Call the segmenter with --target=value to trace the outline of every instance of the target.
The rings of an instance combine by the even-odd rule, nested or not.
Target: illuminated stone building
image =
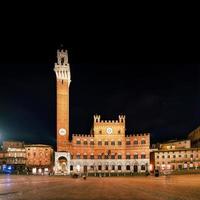
[[[188,139],[192,140],[191,141],[192,148],[193,147],[200,147],[200,127],[197,128],[190,133],[189,132]]]
[[[25,145],[26,155],[26,167],[27,167],[29,172],[33,174],[47,174],[52,171],[53,165],[53,150],[51,146],[42,144],[31,144],[29,145]]]
[[[177,141],[171,141],[159,145],[158,149],[154,149],[151,153],[151,163],[154,167],[151,169],[159,169],[160,171],[171,170],[191,169],[196,168],[200,168],[200,148],[193,148],[192,149],[190,140],[181,140]]]
[[[12,165],[15,171],[18,172],[25,170],[26,158],[26,154],[24,146],[24,142],[16,141],[4,141],[3,144],[3,146],[0,158],[1,160],[1,164]]]
[[[93,115],[93,122],[91,134],[73,134],[71,142],[69,139],[69,91],[71,79],[70,70],[68,59],[67,51],[61,50],[57,50],[57,57],[58,61],[55,65],[54,70],[56,74],[57,90],[57,134],[56,132],[57,140],[57,152],[55,152],[55,173],[57,174],[84,173],[133,173],[144,172],[149,169],[149,157],[150,135],[149,133],[137,134],[129,134],[125,135],[126,126],[125,125],[125,115],[119,115],[117,120],[102,120],[100,115]]]
[[[13,167],[13,171],[11,172],[18,173],[26,173],[27,171],[32,174],[47,174],[53,170],[53,149],[51,146],[42,144],[33,144],[27,145],[23,143],[25,142],[15,141],[3,141],[2,151],[0,151],[0,170],[2,170],[2,166],[4,165]]]

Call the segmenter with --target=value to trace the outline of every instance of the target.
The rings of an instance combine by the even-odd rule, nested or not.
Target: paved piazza
[[[84,180],[82,178],[74,179],[70,177],[26,176],[4,175],[0,175],[0,199],[14,199],[16,200],[21,199],[34,200],[63,199],[67,200],[80,199],[102,199],[100,200],[109,199],[115,199],[148,200],[178,200],[182,199],[187,200],[194,200],[200,199],[200,175],[185,175],[165,177],[152,177],[154,176],[144,177],[90,177]]]

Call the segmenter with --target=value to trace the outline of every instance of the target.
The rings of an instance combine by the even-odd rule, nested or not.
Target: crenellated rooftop
[[[101,116],[99,115],[95,115],[93,116],[94,118],[94,123],[125,123],[125,115],[120,115],[118,116],[118,120],[101,120]]]

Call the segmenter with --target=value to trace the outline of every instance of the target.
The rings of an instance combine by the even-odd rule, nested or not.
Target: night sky
[[[154,142],[186,137],[189,132],[200,124],[200,109],[199,105],[200,99],[199,77],[200,73],[200,65],[192,64],[138,64],[106,63],[102,64],[103,61],[103,55],[97,57],[102,59],[99,63],[92,58],[90,62],[90,55],[94,55],[88,50],[83,51],[76,51],[76,48],[68,48],[70,66],[72,80],[70,88],[70,133],[89,133],[92,125],[93,115],[96,113],[102,115],[102,119],[117,119],[118,114],[126,114],[126,132],[131,134],[135,133],[150,132]],[[31,62],[18,64],[20,63],[1,63],[0,84],[1,97],[0,102],[0,130],[2,140],[12,139],[19,140],[23,140],[29,143],[43,143],[55,145],[55,133],[56,117],[55,113],[56,107],[55,103],[56,95],[55,87],[56,83],[55,75],[53,70],[56,59],[56,48],[52,49],[43,49],[45,51],[43,60],[37,61],[43,55],[41,50],[28,58],[35,59]],[[19,60],[23,61],[23,55]]]
[[[145,26],[145,30],[140,28],[134,23],[134,27],[125,28],[126,24],[122,24],[117,20],[108,25],[97,21],[91,27],[80,23],[74,23],[75,27],[69,25],[71,18],[66,17],[61,20],[61,16],[49,18],[45,16],[41,18],[28,18],[27,14],[20,17],[18,15],[1,23],[0,54],[0,140],[22,140],[28,143],[41,143],[55,145],[56,111],[56,78],[53,70],[56,59],[56,51],[62,43],[68,50],[72,81],[70,87],[70,134],[75,133],[86,134],[90,132],[94,114],[101,114],[103,119],[117,119],[119,114],[126,114],[126,133],[130,134],[146,132],[150,132],[152,142],[164,141],[175,138],[179,139],[186,138],[188,133],[200,125],[200,58],[200,52],[188,47],[187,42],[177,39],[174,43],[169,36],[170,30],[165,30],[167,37],[162,34],[164,29],[160,28],[159,32],[153,33],[154,28]],[[179,35],[173,31],[173,38]],[[58,23],[63,20],[67,23]],[[26,20],[22,21],[26,15]]]

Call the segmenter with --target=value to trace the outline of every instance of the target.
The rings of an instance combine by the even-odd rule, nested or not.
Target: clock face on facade
[[[60,129],[59,130],[59,134],[63,136],[66,135],[66,129],[62,128]]]
[[[107,134],[112,134],[113,131],[112,128],[108,127],[106,130]]]

